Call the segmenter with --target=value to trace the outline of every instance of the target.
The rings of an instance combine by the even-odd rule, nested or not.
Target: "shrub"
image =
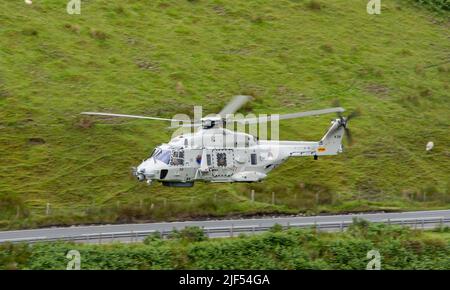
[[[270,232],[234,239],[212,239],[206,241],[201,229],[197,227],[190,227],[174,233],[180,239],[168,241],[161,240],[159,234],[155,233],[146,238],[144,244],[110,244],[106,245],[76,244],[64,242],[52,243],[39,243],[32,246],[11,244],[0,245],[0,269],[65,269],[68,261],[66,257],[67,252],[75,247],[79,250],[82,257],[82,269],[360,269],[365,269],[368,262],[367,252],[374,249],[380,252],[382,260],[382,269],[448,269],[450,265],[449,257],[450,253],[449,242],[438,237],[425,235],[420,231],[380,224],[368,224],[364,221],[358,220],[353,228],[365,229],[365,236],[353,232],[333,233],[315,233],[311,230],[301,229],[291,229],[277,233]],[[186,237],[191,241],[186,243]]]
[[[180,231],[174,228],[170,234],[168,236],[169,239],[173,239],[178,240],[193,242],[203,241],[207,239],[209,237],[207,237],[202,229],[196,226],[188,226],[181,230]]]
[[[7,244],[0,245],[0,270],[11,270],[18,269],[20,265],[26,263],[30,257],[31,253],[29,246],[24,244],[16,245],[7,243]]]
[[[143,241],[143,243],[147,245],[155,242],[159,242],[162,241],[162,237],[161,232],[157,231],[147,236]]]
[[[275,224],[270,228],[270,232],[279,232],[283,231],[283,226],[277,223]]]
[[[179,238],[180,238],[187,241],[194,242],[203,241],[208,239],[203,230],[203,229],[200,228],[196,226],[191,226],[193,227],[186,227],[179,232]]]

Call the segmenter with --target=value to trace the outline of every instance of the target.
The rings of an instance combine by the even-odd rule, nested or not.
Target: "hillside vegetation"
[[[382,15],[367,15],[365,1],[332,0],[232,1],[179,0],[149,1],[82,1],[81,15],[67,15],[65,1],[52,0],[36,1],[31,6],[19,1],[0,1],[0,227],[5,228],[60,224],[178,219],[235,214],[345,212],[352,211],[448,208],[450,203],[449,128],[449,54],[450,50],[448,9],[441,9],[439,14],[417,1],[382,1]],[[292,159],[272,172],[264,182],[257,184],[197,184],[192,188],[167,188],[157,184],[149,187],[130,176],[130,167],[138,165],[158,144],[168,141],[172,133],[165,124],[157,121],[101,119],[82,117],[80,111],[99,111],[167,117],[180,113],[192,114],[193,105],[203,105],[205,113],[217,112],[235,94],[252,94],[253,100],[242,113],[285,113],[329,107],[336,98],[347,109],[361,108],[363,115],[350,123],[355,143],[344,154],[315,161],[310,158]],[[319,140],[329,124],[332,115],[281,121],[281,138],[291,140]],[[425,152],[425,146],[429,140],[435,143],[433,151]],[[255,203],[249,200],[251,190],[255,190]]]
[[[38,244],[32,246],[22,245],[0,245],[0,269],[66,269],[68,261],[66,254],[73,249],[79,251],[81,259],[81,269],[251,269],[342,269],[365,270],[371,258],[367,258],[368,252],[375,250],[380,254],[380,269],[450,269],[450,241],[447,228],[442,228],[439,232],[429,233],[391,226],[370,224],[360,221],[345,233],[325,233],[308,230],[291,229],[286,231],[279,231],[275,226],[270,233],[253,236],[242,236],[235,238],[207,240],[192,229],[169,240],[162,240],[154,236],[147,239],[146,244],[121,244],[103,245],[60,243]]]

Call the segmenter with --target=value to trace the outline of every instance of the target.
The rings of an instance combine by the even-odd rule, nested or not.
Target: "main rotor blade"
[[[359,109],[357,109],[353,111],[347,116],[346,120],[347,118],[347,121],[356,117],[359,117],[361,114],[361,110]]]
[[[241,107],[247,103],[251,98],[250,96],[242,95],[237,95],[239,96],[235,96],[220,112],[219,115],[223,118],[225,118],[227,114],[233,114],[238,111]]]
[[[341,107],[339,99],[335,99],[332,104],[334,107]],[[341,118],[342,116],[342,112],[337,112],[338,117]]]
[[[168,121],[175,121],[184,122],[183,120],[169,119],[165,118],[151,117],[135,115],[115,114],[110,113],[90,112],[83,112],[79,114],[97,116],[102,116],[119,117],[128,118],[147,119],[153,120]]]
[[[201,123],[196,122],[194,123],[190,123],[175,125],[173,125],[167,128],[173,129],[176,128],[189,128],[198,127],[202,125]]]
[[[340,112],[344,112],[345,110],[346,109],[339,107],[335,107],[337,108],[330,108],[318,110],[314,110],[310,111],[294,113],[286,114],[279,115],[279,120],[307,117],[308,116],[312,116],[326,114]],[[267,116],[267,118],[259,118],[239,119],[235,120],[236,122],[252,124],[257,123],[267,122],[271,121],[271,116]]]

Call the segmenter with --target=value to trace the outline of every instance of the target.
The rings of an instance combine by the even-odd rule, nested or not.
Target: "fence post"
[[[424,219],[422,219],[422,229],[424,229]]]
[[[341,232],[343,232],[344,228],[344,222],[342,221],[341,220],[340,227]]]
[[[253,188],[251,191],[251,201],[254,202],[255,192]]]
[[[272,192],[272,205],[275,205],[275,192]]]
[[[47,203],[46,206],[46,215],[48,216],[50,213],[50,203]]]
[[[230,237],[233,237],[233,224],[232,222],[230,229]]]

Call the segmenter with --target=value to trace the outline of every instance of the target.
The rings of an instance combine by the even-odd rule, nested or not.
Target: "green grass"
[[[372,250],[378,250],[381,258],[381,269],[449,269],[450,240],[444,237],[448,233],[418,231],[392,226],[360,223],[343,233],[327,233],[310,230],[291,229],[286,231],[280,231],[275,228],[270,232],[252,236],[241,235],[237,238],[217,239],[206,239],[193,229],[189,230],[169,240],[162,240],[154,235],[144,244],[123,244],[119,243],[104,245],[69,243],[44,243],[36,244],[31,247],[27,245],[0,245],[0,269],[65,269],[68,262],[66,255],[71,249],[79,251],[81,259],[81,269],[258,269],[342,269],[365,270],[368,262],[367,253]]]
[[[83,1],[81,15],[67,15],[62,1],[48,0],[26,5],[21,1],[0,1],[0,227],[7,228],[60,224],[175,219],[236,214],[344,212],[355,211],[448,208],[450,202],[449,183],[449,71],[448,13],[437,14],[407,1],[383,1],[382,15],[367,15],[364,1],[331,0],[314,3],[307,1],[174,1]],[[80,111],[103,111],[171,117],[177,113],[191,113],[194,105],[203,105],[206,112],[216,112],[235,94],[251,94],[255,100],[245,109],[257,113],[284,113],[327,107],[338,97],[347,109],[361,108],[364,115],[351,123],[355,144],[342,155],[314,160],[307,158],[292,159],[274,171],[260,184],[197,184],[191,189],[174,189],[137,183],[130,175],[130,167],[139,164],[155,146],[168,140],[172,133],[165,123],[136,120],[97,120],[79,116]],[[331,116],[323,116],[281,122],[281,139],[317,140],[322,136]],[[432,139],[436,147],[430,152],[425,152],[425,144]],[[253,204],[249,199],[251,189],[256,191],[256,200]],[[276,193],[276,205],[271,204],[272,191]],[[47,202],[52,210],[46,215]]]

